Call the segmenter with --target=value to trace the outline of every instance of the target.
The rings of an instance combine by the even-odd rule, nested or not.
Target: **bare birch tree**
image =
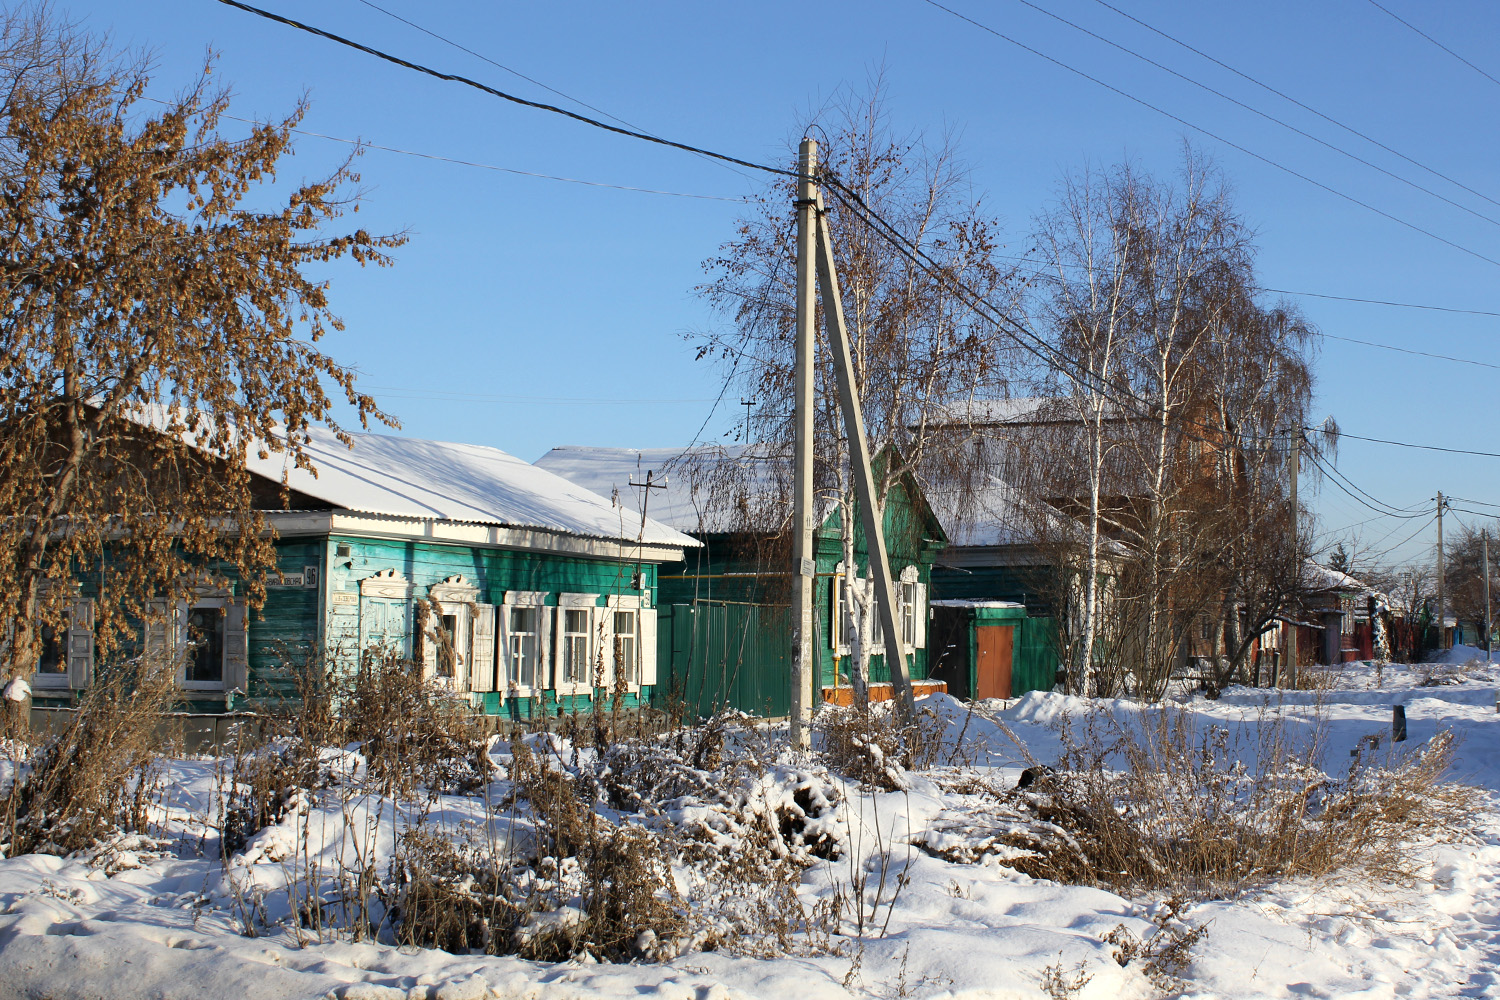
[[[995,264],[999,227],[972,195],[953,140],[899,136],[890,124],[878,80],[868,97],[849,96],[805,124],[821,137],[823,170],[857,193],[861,200],[937,263],[935,270],[918,265],[891,245],[878,229],[837,197],[826,197],[835,258],[872,453],[886,457],[877,471],[878,502],[882,509],[893,485],[911,473],[925,480],[972,464],[973,452],[964,436],[933,426],[974,400],[1004,395],[1006,335],[958,287],[1004,305],[1012,292],[1010,274]],[[703,336],[699,355],[722,364],[733,387],[758,401],[752,420],[768,452],[790,459],[792,433],[795,235],[791,182],[767,191],[719,254],[705,263],[710,279],[699,289],[734,322],[732,332]],[[854,599],[857,627],[851,635],[851,681],[863,692],[872,644],[871,590],[856,576],[854,530],[858,521],[828,350],[822,349],[818,360],[815,479],[818,495],[842,513],[846,593]],[[778,503],[766,512],[765,531],[779,534],[788,528],[790,505]]]

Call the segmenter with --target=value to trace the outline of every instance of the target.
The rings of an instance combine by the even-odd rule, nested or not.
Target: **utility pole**
[[[1296,426],[1291,432],[1292,436],[1289,459],[1290,526],[1291,537],[1292,569],[1296,581],[1297,609],[1296,619],[1300,621],[1303,611],[1301,596],[1302,592],[1303,568],[1299,555],[1298,534],[1299,527],[1298,478],[1300,459],[1301,429]],[[1287,636],[1287,662],[1282,674],[1281,686],[1295,689],[1297,685],[1298,665],[1298,625],[1295,620],[1290,626]]]
[[[817,191],[813,176],[818,164],[817,141],[804,137],[799,148],[797,195],[794,203],[797,221],[794,469],[793,600],[794,618],[790,734],[793,747],[810,748],[813,680],[817,671],[813,641],[814,590],[816,566],[813,549],[813,458],[816,289],[814,270],[816,227],[814,212]]]
[[[1445,503],[1444,495],[1439,491],[1436,498],[1437,504],[1437,604],[1438,648],[1442,650],[1447,649],[1445,602],[1445,576],[1444,553],[1443,518]]]
[[[753,444],[753,438],[751,434],[752,424],[752,408],[759,401],[755,399],[746,399],[742,397],[739,404],[746,408],[746,420],[744,434],[744,441],[748,445]]]
[[[817,268],[825,322],[848,443],[850,461],[868,552],[869,568],[873,579],[885,646],[886,662],[896,697],[898,718],[909,725],[916,721],[916,710],[904,652],[904,637],[896,614],[897,604],[884,535],[881,510],[877,502],[871,457],[862,415],[862,410],[836,272],[829,226],[819,193],[817,197]]]
[[[1490,563],[1489,554],[1488,535],[1487,528],[1482,531],[1482,551],[1484,583],[1485,617],[1485,645],[1487,657],[1487,662],[1492,661],[1492,626],[1490,580]]]

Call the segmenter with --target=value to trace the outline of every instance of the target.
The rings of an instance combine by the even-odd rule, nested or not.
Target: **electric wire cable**
[[[1500,226],[1500,221],[1356,154],[1174,69],[1122,44],[1027,0],[1015,0],[1020,4],[1040,13],[1224,100],[1265,120],[1280,126],[1321,146],[1491,224]]]
[[[1032,54],[1192,130],[1350,203],[1361,207],[1397,224],[1492,265],[1500,266],[1500,261],[1442,236],[1357,198],[1187,120],[1069,64],[1062,61],[934,0],[922,0],[928,4]],[[219,0],[238,5],[238,0]]]
[[[359,147],[520,176],[630,192],[694,199],[746,203],[745,198],[655,189],[548,174],[383,145],[365,140],[336,136],[300,128],[289,128],[292,133]],[[275,122],[266,122],[225,114],[221,118],[251,125],[277,127]],[[142,100],[171,107],[171,102],[143,96]]]
[[[556,114],[606,131],[727,162],[779,176],[800,179],[798,171],[763,164],[610,124],[563,108],[523,98],[460,75],[432,69],[319,28],[234,0],[217,0],[223,4],[319,36],[411,70],[443,80],[462,84],[521,106]],[[924,0],[931,5],[1126,98],[1320,188],[1461,251],[1500,267],[1499,262],[1415,226],[1195,125],[951,9],[934,0]],[[955,285],[971,298],[970,305],[992,321],[1036,343],[1041,349],[1026,348],[1038,356],[1055,363],[1062,354],[1037,335],[989,304],[982,296],[944,274],[933,259],[867,206],[857,193],[830,175],[823,175],[831,190],[842,193],[841,200],[855,203],[868,220],[877,223],[876,230],[887,232],[887,241],[916,262],[913,252],[928,263],[929,274]],[[1430,450],[1500,458],[1500,454],[1409,443],[1344,434],[1355,439]],[[1149,407],[1153,404],[1131,394],[1135,400]],[[1179,428],[1186,436],[1204,439]]]
[[[1371,4],[1446,53],[1499,86],[1500,80],[1459,54],[1455,51],[1395,13],[1375,0],[1368,0]]]
[[[646,130],[639,126],[550,86],[532,77],[518,71],[458,42],[368,0],[358,0],[362,4],[503,71],[619,124],[646,134]],[[720,163],[740,176],[749,179],[748,175],[727,165]]]
[[[1350,433],[1341,429],[1339,433],[1339,437],[1399,447],[1492,458],[1500,458],[1500,453],[1440,446],[1365,436]],[[1315,428],[1303,428],[1307,430],[1318,430]]]
[[[518,105],[563,116],[599,129],[776,175],[799,178],[797,171],[758,163],[598,120],[558,106],[527,99],[458,74],[454,74],[424,66],[323,29],[235,0],[218,0],[218,2],[338,43],[391,63],[441,80],[462,84]]]
[[[1374,512],[1388,517],[1403,519],[1416,519],[1426,515],[1425,511],[1410,512],[1381,501],[1360,488],[1346,477],[1339,475],[1313,453],[1308,451],[1308,456],[1313,465],[1325,474],[1329,481],[1357,502]]]
[[[1436,521],[1435,513],[1428,521],[1420,526],[1413,532],[1399,542],[1383,550],[1367,556],[1363,558],[1374,560],[1382,558],[1409,543],[1426,530]]]
[[[1313,107],[1275,87],[1154,26],[1105,0],[1094,0],[1100,5],[1165,39],[1213,63],[1243,79],[1343,130],[1473,195],[1498,206],[1499,201],[1393,148],[1365,133]]]

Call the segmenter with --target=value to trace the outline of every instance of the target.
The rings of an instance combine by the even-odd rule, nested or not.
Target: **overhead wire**
[[[360,147],[520,176],[630,192],[694,199],[746,203],[744,198],[655,189],[541,173],[383,145],[365,140],[342,137],[295,127],[288,130],[292,133]],[[257,126],[276,124],[225,114],[224,119]],[[172,107],[171,102],[143,96],[143,100]]]
[[[1057,58],[1047,54],[935,0],[922,1],[1040,58],[1205,136],[1350,203],[1363,208],[1397,224],[1492,265],[1500,266],[1500,261],[1440,235],[1315,179],[1308,175],[1235,142],[1134,95]],[[220,2],[237,4],[237,0],[220,0]]]
[[[642,127],[561,91],[441,34],[368,0],[358,0],[362,4],[429,36],[568,101],[629,128],[645,133]],[[740,176],[749,179],[747,174],[721,163]]]
[[[237,0],[218,0],[218,2],[361,51],[380,59],[435,78],[468,86],[518,105],[552,113],[607,131],[779,176],[801,179],[797,171],[752,161],[600,121],[563,108],[523,98],[460,75],[432,69],[330,32]],[[1068,369],[1072,368],[1065,356],[1024,326],[991,305],[982,296],[946,275],[932,258],[871,209],[857,193],[829,173],[822,178],[844,203],[858,206],[858,212],[900,252],[917,262],[920,257],[931,274],[961,289],[972,308],[1015,335],[1028,351]],[[1184,120],[932,0],[925,0],[928,4],[1182,124],[1338,196],[1471,255],[1500,266],[1498,262],[1366,204]],[[1500,454],[1409,443],[1344,434],[1354,439],[1439,451],[1500,458]],[[1149,408],[1154,404],[1131,393],[1133,399]],[[1099,387],[1107,399],[1114,387]]]
[[[1481,457],[1500,458],[1500,453],[1407,442],[1396,440],[1357,435],[1340,429],[1339,437],[1400,447],[1449,453],[1471,455]],[[1306,430],[1317,431],[1317,428],[1303,428]]]
[[[1170,67],[1139,52],[1034,3],[1029,0],[1015,0],[1020,4],[1055,20],[1230,103],[1375,171],[1491,224],[1500,226],[1500,221],[1356,154]]]
[[[1094,0],[1101,6],[1247,81],[1341,129],[1473,195],[1498,206],[1499,201],[1435,169],[1351,126],[1313,107],[1275,87],[1154,26],[1105,0]]]
[[[796,178],[800,175],[795,171],[759,163],[653,135],[642,131],[615,125],[557,106],[524,98],[461,75],[434,69],[383,51],[315,26],[235,0],[218,0],[218,2],[335,42],[399,66],[442,80],[467,86],[518,105],[559,115],[599,129],[772,174]]]
[[[1446,53],[1499,86],[1500,80],[1461,55],[1438,40],[1395,13],[1375,0],[1368,0],[1371,4]]]

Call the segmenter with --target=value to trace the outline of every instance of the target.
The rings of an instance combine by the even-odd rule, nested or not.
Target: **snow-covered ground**
[[[874,793],[848,789],[849,849],[841,859],[807,868],[797,893],[810,903],[848,889],[867,871],[870,896],[883,864],[894,903],[877,908],[875,928],[835,949],[763,958],[695,951],[665,963],[536,962],[342,940],[292,927],[285,885],[309,861],[335,867],[362,829],[379,851],[389,851],[397,818],[389,803],[372,799],[312,800],[254,838],[226,872],[208,828],[223,761],[173,760],[160,815],[167,843],[128,842],[106,860],[29,855],[0,861],[0,998],[312,998],[558,998],[659,996],[684,1000],[876,997],[1042,998],[1048,967],[1079,987],[1071,996],[1123,1000],[1161,995],[1136,964],[1120,967],[1106,938],[1119,925],[1145,939],[1165,920],[1160,903],[1029,878],[988,858],[977,864],[951,863],[912,847],[952,804],[950,768],[909,775],[904,790]],[[1226,900],[1196,904],[1181,915],[1189,925],[1207,925],[1178,992],[1191,997],[1500,997],[1500,718],[1495,711],[1500,666],[1385,666],[1377,686],[1373,669],[1353,665],[1325,692],[1228,689],[1219,700],[1183,703],[1198,724],[1253,728],[1279,716],[1291,732],[1325,727],[1331,770],[1367,737],[1389,731],[1393,704],[1404,706],[1411,746],[1448,727],[1461,735],[1455,777],[1488,790],[1475,834],[1463,842],[1432,846],[1422,883],[1399,890],[1355,884],[1275,884]],[[977,777],[1013,783],[1026,763],[1021,750],[994,720],[1004,723],[1037,761],[1053,761],[1060,748],[1058,722],[1083,717],[1095,704],[1055,694],[1034,693],[1011,703],[985,703],[986,718],[943,696],[926,702],[954,731],[963,730]],[[503,840],[503,781],[481,795],[440,797],[427,818],[446,830],[480,830]],[[335,770],[358,762],[333,752],[325,763]],[[1105,705],[1122,718],[1138,709],[1124,702]]]

